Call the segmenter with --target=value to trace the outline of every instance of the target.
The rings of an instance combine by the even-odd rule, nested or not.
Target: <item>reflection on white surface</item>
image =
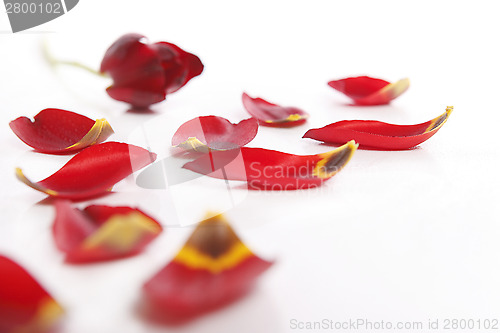
[[[363,318],[374,320],[426,320],[430,318],[496,318],[500,312],[499,219],[498,125],[500,121],[496,98],[500,73],[497,39],[500,23],[490,0],[481,7],[450,1],[409,3],[396,1],[313,2],[263,1],[241,4],[233,1],[197,2],[148,1],[137,3],[110,0],[82,2],[65,16],[46,25],[54,53],[96,67],[109,43],[125,32],[138,31],[153,40],[169,40],[198,55],[205,64],[205,72],[162,103],[152,106],[157,115],[166,119],[156,130],[165,135],[144,140],[141,126],[156,118],[125,113],[128,106],[110,99],[104,91],[108,81],[68,68],[51,71],[40,56],[38,34],[0,34],[1,172],[0,251],[19,261],[47,287],[67,310],[66,332],[139,333],[152,331],[207,332],[294,332],[289,326],[290,319],[309,320]],[[238,233],[255,252],[278,262],[258,282],[256,291],[232,306],[203,317],[184,327],[153,328],[133,313],[143,283],[174,256],[192,229],[191,222],[204,216],[207,207],[227,202],[225,181],[203,177],[181,187],[175,197],[197,197],[191,202],[181,200],[182,207],[164,190],[161,195],[136,186],[137,174],[117,184],[113,195],[78,204],[136,205],[168,226],[165,232],[137,257],[104,264],[77,266],[64,264],[51,239],[52,206],[35,204],[46,197],[14,179],[14,167],[21,166],[32,180],[39,180],[56,170],[69,158],[28,153],[29,149],[12,134],[6,124],[17,116],[33,116],[45,107],[65,108],[93,118],[107,118],[116,132],[109,140],[125,141],[154,151],[160,160],[168,156],[171,134],[185,121],[201,115],[215,114],[235,122],[248,117],[241,104],[241,91],[284,104],[300,107],[312,115],[304,125],[289,129],[262,128],[250,145],[297,154],[323,153],[332,148],[301,138],[307,129],[346,119],[373,119],[394,123],[418,123],[429,119],[449,104],[456,109],[442,130],[416,150],[399,152],[357,151],[348,166],[319,189],[281,193],[235,190],[230,191],[243,197],[227,214]],[[409,76],[412,83],[408,91],[390,105],[370,108],[345,106],[346,99],[325,84],[330,79],[365,74],[391,80]],[[185,216],[178,217],[175,212],[180,206]]]
[[[171,149],[171,138],[183,121],[174,115],[158,115],[140,125],[130,133],[128,142],[133,142],[154,152],[158,152],[158,158],[154,164],[137,173],[135,180],[138,187],[145,189],[149,189],[151,193],[158,196],[170,210],[167,216],[176,215],[176,225],[184,226],[198,223],[202,217],[208,213],[214,216],[235,208],[246,198],[248,190],[243,187],[238,187],[223,180],[214,179],[182,168],[184,164],[190,161],[176,150]],[[237,154],[234,161],[245,171],[245,167],[241,155]]]

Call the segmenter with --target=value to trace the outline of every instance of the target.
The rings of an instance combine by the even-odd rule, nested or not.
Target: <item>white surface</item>
[[[10,34],[6,14],[0,14],[0,53],[1,193],[0,252],[11,256],[33,273],[67,310],[63,332],[127,333],[172,331],[189,332],[292,332],[291,319],[303,321],[365,319],[375,322],[440,320],[440,333],[446,318],[500,319],[499,172],[498,126],[500,119],[497,101],[500,76],[498,38],[500,27],[495,2],[417,1],[300,1],[100,1],[82,0],[73,10],[58,19],[24,33]],[[456,107],[449,120],[435,136],[415,150],[398,152],[358,151],[348,166],[318,190],[281,193],[248,192],[239,205],[226,213],[238,232],[255,252],[266,258],[277,258],[277,264],[261,278],[254,292],[240,302],[178,328],[152,328],[133,313],[142,283],[171,259],[193,228],[170,227],[140,256],[110,263],[82,266],[65,265],[51,238],[50,229],[54,214],[52,206],[36,204],[45,197],[14,179],[14,168],[22,165],[27,175],[37,180],[53,172],[69,158],[34,154],[8,129],[8,122],[21,115],[32,116],[48,106],[76,111],[91,117],[107,117],[116,131],[111,140],[128,141],[140,125],[156,117],[125,114],[126,105],[112,100],[104,93],[107,81],[68,67],[53,72],[42,60],[38,43],[45,37],[58,57],[79,60],[97,68],[107,46],[124,32],[143,32],[151,41],[166,40],[200,56],[206,67],[203,74],[153,109],[176,124],[199,115],[215,114],[236,121],[247,117],[240,100],[242,90],[280,104],[301,107],[312,115],[305,125],[291,129],[262,128],[250,146],[268,148],[301,154],[321,153],[331,148],[300,137],[308,129],[344,119],[371,119],[404,124],[424,122],[442,113],[448,104]],[[409,76],[411,89],[389,106],[358,108],[347,106],[348,99],[325,85],[328,80],[363,74],[394,80]],[[87,203],[136,205],[154,215],[163,204],[156,194],[135,188],[133,179],[127,179],[115,188],[119,193]],[[191,202],[189,214],[202,218],[206,208],[198,202]],[[171,138],[170,130],[155,146],[167,148]],[[224,192],[225,182],[218,181],[213,186]]]

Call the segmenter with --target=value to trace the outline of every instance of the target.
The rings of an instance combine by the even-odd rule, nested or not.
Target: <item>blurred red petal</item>
[[[187,320],[195,316],[223,306],[242,296],[251,289],[256,278],[270,267],[272,263],[259,258],[244,245],[223,217],[219,215],[208,219],[201,222],[176,257],[145,284],[143,289],[145,301],[149,316],[159,321],[172,322]]]
[[[66,261],[77,263],[109,260],[132,256],[139,253],[162,232],[162,227],[158,222],[138,209],[129,207],[114,207],[95,205],[89,206],[82,210],[72,208],[69,201],[57,200],[55,205],[56,209],[56,216],[53,227],[54,239],[58,248],[66,254]]]
[[[76,155],[54,174],[43,180],[35,183],[26,178],[20,168],[16,169],[16,174],[19,180],[31,187],[52,196],[71,199],[82,199],[97,196],[108,192],[119,181],[123,179],[132,173],[152,163],[156,158],[156,154],[150,152],[142,148],[124,143],[112,142],[108,142],[91,146]]]
[[[178,90],[194,77],[200,75],[203,70],[203,65],[197,56],[187,52],[172,43],[162,42],[149,44],[143,35],[135,34],[126,34],[114,42],[106,52],[101,64],[101,72],[109,74],[113,80],[113,84],[107,90],[108,94],[114,99],[125,102],[130,103],[136,111],[141,110],[146,111],[151,104],[163,101],[167,95]]]
[[[367,148],[385,150],[402,150],[414,147],[425,141],[434,135],[445,123],[453,110],[453,107],[447,107],[446,112],[439,116],[429,121],[420,124],[412,125],[397,125],[376,121],[354,120],[350,120],[333,123],[322,128],[311,129],[304,134],[303,138],[309,138],[327,143],[335,144],[339,144],[348,140],[354,140],[359,144],[361,148]]]
[[[190,80],[203,72],[204,67],[200,59],[195,55],[185,51],[176,45],[168,42],[158,42],[150,46],[157,51],[160,57],[162,65],[163,66],[167,89],[167,94],[175,92],[181,88]]]
[[[255,119],[251,118],[242,121],[237,124],[233,124],[224,118],[215,116],[205,116],[192,119],[180,126],[172,138],[172,145],[181,147],[187,150],[206,150],[207,147],[214,150],[227,150],[241,147],[249,143],[257,135],[258,129],[258,123]]]
[[[158,103],[165,100],[165,93],[160,91],[155,91],[154,89],[146,90],[144,89],[146,88],[142,83],[138,85],[142,88],[130,87],[123,87],[115,85],[108,87],[106,90],[109,96],[114,99],[120,101],[132,104],[132,110],[149,110],[149,106],[152,104]]]
[[[28,117],[20,117],[10,122],[9,125],[15,134],[25,143],[40,152],[57,154],[77,151],[85,148],[91,145],[103,142],[114,132],[108,122],[104,119],[93,120],[77,113],[59,109],[44,109],[34,116],[34,123]]]
[[[275,127],[290,127],[303,124],[308,116],[308,114],[304,111],[295,107],[283,107],[269,102],[260,98],[253,98],[243,92],[242,97],[243,104],[245,108],[251,116],[258,120],[261,125]]]
[[[319,186],[337,173],[349,162],[357,147],[353,140],[330,152],[314,155],[295,155],[267,149],[242,147],[240,151],[225,151],[208,153],[186,164],[182,167],[192,171],[215,178],[233,180],[246,181],[250,189],[274,190],[276,191],[305,189]]]
[[[10,259],[0,254],[0,332],[4,333],[27,332],[45,332],[54,326],[59,317],[63,314],[63,309],[31,275],[26,270]]]
[[[352,99],[355,104],[360,105],[378,105],[387,104],[392,100],[398,97],[408,89],[409,85],[409,79],[403,79],[393,83],[380,79],[364,76],[359,77],[352,77],[328,82],[328,85],[337,90],[343,93]]]
[[[165,88],[165,78],[163,68],[156,51],[152,49],[143,35],[137,34],[126,34],[113,43],[106,52],[101,63],[101,72],[109,74],[113,79],[113,85],[107,89],[108,94],[114,99],[128,103],[139,109],[148,107],[152,104],[164,100],[166,95]]]

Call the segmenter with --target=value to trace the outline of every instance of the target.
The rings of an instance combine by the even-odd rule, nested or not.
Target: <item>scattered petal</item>
[[[257,134],[258,128],[258,124],[257,120],[250,118],[242,121],[237,124],[233,124],[224,118],[215,116],[204,116],[192,119],[180,126],[174,135],[172,141],[172,145],[180,147],[187,150],[206,151],[209,149],[216,150],[226,150],[239,148],[249,143]]]
[[[314,155],[295,155],[267,149],[242,147],[240,151],[231,151],[211,152],[185,164],[183,168],[208,176],[221,179],[246,181],[250,189],[276,190],[274,191],[305,189],[319,186],[337,173],[349,162],[357,147],[355,141],[351,141],[330,152]]]
[[[338,144],[350,140],[355,140],[363,148],[386,150],[401,150],[413,148],[433,136],[445,123],[453,110],[453,106],[449,106],[443,114],[429,121],[420,124],[412,125],[397,125],[377,121],[355,120],[349,120],[333,123],[322,128],[315,129],[311,129],[305,133],[304,138],[309,138],[331,144]]]
[[[162,227],[158,222],[138,209],[127,207],[114,207],[94,205],[89,206],[82,210],[72,208],[70,202],[65,200],[57,200],[55,204],[56,216],[53,227],[53,234],[57,247],[66,254],[66,261],[76,263],[109,260],[132,256],[139,253],[162,232]]]
[[[4,333],[27,332],[47,332],[54,327],[58,320],[64,312],[62,308],[34,278],[22,267],[7,257],[0,255],[0,332]]]
[[[25,143],[39,152],[45,153],[58,154],[78,151],[92,145],[105,141],[108,137],[114,133],[108,122],[104,119],[93,120],[82,115],[69,111],[58,109],[44,109],[34,117],[34,123],[28,117],[20,117],[10,122],[10,126],[14,133]]]
[[[149,316],[157,320],[167,322],[183,321],[227,304],[242,296],[250,290],[256,278],[269,268],[273,264],[256,256],[238,237],[223,216],[219,215],[201,222],[197,227],[176,257],[146,283],[143,289],[145,302]]]
[[[301,125],[305,122],[308,115],[305,111],[295,107],[283,107],[269,102],[260,98],[253,98],[243,92],[242,97],[243,104],[245,108],[251,116],[258,120],[261,125],[275,127],[289,127]]]
[[[112,142],[108,142],[91,146],[77,154],[55,173],[42,181],[34,182],[25,177],[21,169],[16,169],[16,177],[27,185],[37,190],[56,197],[72,199],[81,199],[93,197],[104,194],[110,191],[115,184],[132,173],[152,163],[156,158],[156,154],[150,152],[142,148],[124,143]]]
[[[355,104],[360,105],[380,105],[387,104],[392,100],[404,93],[409,87],[409,79],[405,78],[393,83],[388,82],[384,80],[361,75],[360,77],[352,77],[328,82],[328,85],[337,90],[343,93],[352,99]]]
[[[106,89],[111,98],[131,104],[137,110],[147,110],[150,105],[165,100],[167,94],[172,93],[178,90],[194,77],[200,75],[203,70],[203,65],[198,57],[183,50],[174,44],[163,42],[148,44],[145,36],[137,34],[126,34],[113,43],[106,52],[101,64],[100,72],[109,74],[113,80],[113,85]]]

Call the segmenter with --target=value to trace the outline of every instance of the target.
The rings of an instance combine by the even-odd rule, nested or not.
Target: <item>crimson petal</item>
[[[258,129],[258,124],[257,120],[250,118],[242,121],[237,124],[233,124],[224,118],[215,116],[205,116],[192,119],[180,126],[174,135],[172,141],[172,145],[181,147],[188,150],[204,151],[207,147],[214,150],[225,150],[238,148],[243,146],[253,140],[257,133]]]
[[[103,142],[114,132],[108,122],[104,119],[99,119],[95,121],[82,115],[69,111],[58,109],[44,109],[34,116],[34,123],[28,117],[20,117],[10,122],[9,125],[13,131],[23,142],[32,147],[38,152],[57,154],[77,151],[85,148],[91,145]]]
[[[242,296],[250,290],[256,278],[269,268],[273,264],[256,256],[238,237],[223,216],[219,215],[205,220],[200,223],[175,258],[148,281],[144,284],[143,293],[149,316],[157,320],[169,322],[186,320],[203,313],[221,307]]]
[[[113,84],[107,88],[108,94],[114,99],[131,104],[135,110],[145,110],[152,104],[165,100],[167,94],[173,93],[185,85],[189,80],[203,72],[203,65],[198,57],[183,50],[174,44],[163,42],[149,44],[145,36],[138,34],[126,34],[113,43],[106,52],[102,61],[100,71],[109,74],[113,80]]]
[[[343,93],[352,99],[355,104],[360,105],[380,105],[387,104],[392,100],[398,97],[408,89],[409,85],[409,80],[405,78],[394,83],[389,82],[381,79],[364,76],[360,76],[358,77],[352,77],[328,82],[328,85],[337,90]]]
[[[385,150],[402,150],[414,147],[425,141],[434,135],[445,123],[453,110],[453,106],[449,106],[443,114],[429,121],[420,124],[410,125],[397,125],[376,121],[354,120],[349,120],[333,123],[322,128],[311,129],[304,134],[303,138],[309,138],[327,143],[338,144],[350,140],[354,140],[359,143],[362,148],[367,148]]]
[[[165,72],[166,83],[167,89],[167,93],[171,93],[175,92],[181,88],[190,80],[203,72],[204,67],[200,59],[195,55],[185,51],[176,45],[168,42],[159,42],[150,46],[157,51],[160,56],[161,62]],[[175,58],[175,62],[171,61]]]
[[[45,332],[52,328],[63,313],[63,309],[41,285],[22,267],[7,257],[0,255],[0,332],[4,333],[27,332]]]
[[[72,208],[69,201],[57,200],[55,204],[56,216],[53,227],[53,234],[57,247],[66,254],[66,261],[76,263],[108,260],[132,256],[141,252],[162,230],[161,225],[155,220],[138,209],[129,207],[114,207],[95,205],[89,206],[82,210]]]
[[[136,171],[152,163],[156,158],[156,154],[150,152],[142,148],[124,143],[112,142],[107,142],[92,146],[82,151],[76,155],[70,160],[58,171],[44,180],[34,183],[25,177],[21,169],[16,169],[16,174],[19,180],[31,187],[52,196],[71,199],[82,199],[97,196],[109,192],[114,184]]]
[[[253,98],[243,92],[242,97],[243,104],[245,108],[251,116],[258,120],[261,125],[273,127],[290,127],[303,124],[308,116],[307,112],[295,107],[284,107],[269,102],[261,98]]]
[[[114,99],[128,103],[139,109],[148,107],[152,104],[160,102],[164,100],[166,96],[164,89],[165,85],[165,78],[163,69],[156,51],[150,48],[144,35],[132,33],[123,36],[113,43],[106,52],[101,63],[100,72],[109,74],[113,79],[113,85],[107,88],[107,93]]]
[[[215,178],[232,180],[247,181],[249,189],[278,190],[293,190],[317,187],[340,171],[350,160],[356,149],[357,145],[353,140],[330,152],[314,155],[294,155],[268,149],[242,147],[238,154],[232,151],[211,152],[200,157],[193,161],[187,163],[182,167],[192,171]],[[243,159],[243,164],[239,162]]]

